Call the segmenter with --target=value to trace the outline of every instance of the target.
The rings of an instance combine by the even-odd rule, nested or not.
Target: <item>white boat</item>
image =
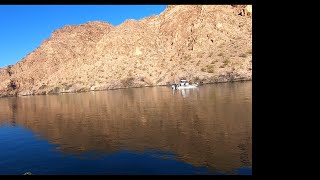
[[[198,84],[188,84],[190,83],[186,80],[180,80],[180,83],[178,84],[174,84],[172,85],[172,89],[186,89],[197,88],[198,86]]]

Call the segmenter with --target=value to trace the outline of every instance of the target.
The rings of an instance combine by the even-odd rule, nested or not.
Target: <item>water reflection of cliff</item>
[[[88,151],[114,152],[123,149],[142,151],[147,148],[175,153],[179,159],[197,166],[206,166],[224,171],[228,171],[243,166],[252,166],[252,89],[251,82],[243,83],[229,83],[213,85],[207,85],[187,92],[173,91],[166,87],[128,89],[72,94],[11,98],[0,98],[0,124],[5,122],[16,123],[39,133],[41,137],[48,139],[50,143],[58,144],[61,150],[66,152],[77,153]]]

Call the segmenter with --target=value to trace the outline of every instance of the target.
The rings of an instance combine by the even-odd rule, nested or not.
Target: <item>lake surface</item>
[[[174,91],[167,87],[136,88],[69,94],[36,96],[12,98],[0,98],[0,174],[23,174],[27,171],[36,174],[108,174],[114,175],[131,174],[188,174],[252,174],[252,82],[243,82],[225,83],[205,85],[196,89],[178,90]]]

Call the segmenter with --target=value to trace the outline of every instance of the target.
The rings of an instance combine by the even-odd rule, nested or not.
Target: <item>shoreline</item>
[[[75,93],[93,92],[98,91],[116,90],[120,89],[124,89],[139,88],[153,87],[170,86],[168,85],[149,85],[145,86],[140,86],[136,87],[132,86],[126,87],[119,87],[107,89],[91,90],[83,90],[72,92],[61,92],[55,93],[37,94],[19,95],[18,94],[14,95],[6,95],[0,94],[0,98],[17,97],[24,97],[35,96],[52,95],[68,94]],[[208,82],[201,84],[204,85],[213,84],[228,83],[239,82],[252,81],[252,78],[248,78],[250,79],[237,79],[225,81]]]

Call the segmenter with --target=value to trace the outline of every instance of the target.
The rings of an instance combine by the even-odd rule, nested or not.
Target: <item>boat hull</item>
[[[180,86],[175,89],[190,89],[197,88],[197,86],[193,85],[190,85],[186,86]]]

